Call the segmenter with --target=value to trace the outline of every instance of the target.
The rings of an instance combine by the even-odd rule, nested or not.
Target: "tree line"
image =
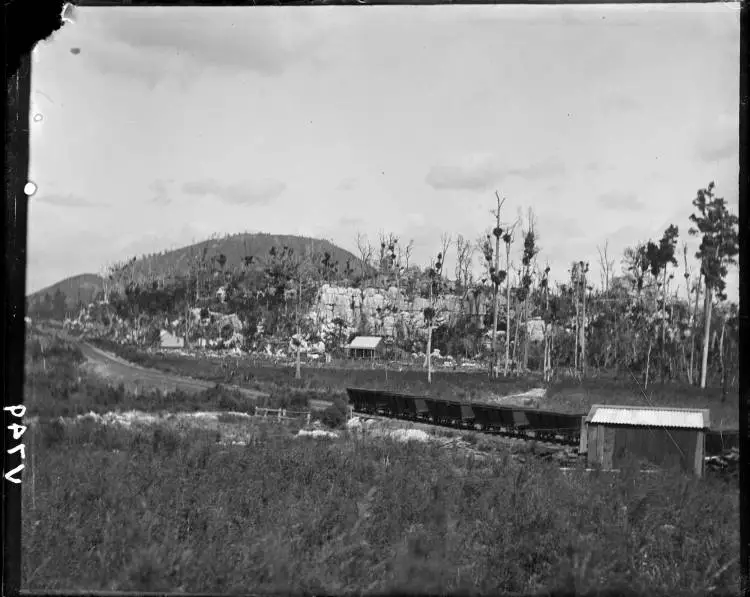
[[[381,231],[375,244],[362,234],[356,235],[357,259],[338,262],[329,252],[297,251],[285,246],[273,247],[264,255],[246,254],[239,265],[229,266],[223,253],[212,254],[206,247],[190,255],[188,267],[156,272],[138,270],[136,258],[108,267],[99,299],[107,306],[100,315],[103,324],[111,325],[115,316],[130,322],[136,330],[165,318],[179,318],[188,342],[198,330],[192,325],[191,308],[237,313],[246,325],[248,337],[291,338],[299,346],[303,339],[320,340],[320,329],[307,316],[323,284],[367,288],[395,288],[406,296],[426,299],[421,331],[398,325],[389,341],[404,351],[425,351],[425,366],[431,378],[431,354],[434,348],[457,357],[486,358],[492,377],[536,368],[549,380],[555,372],[567,371],[576,376],[587,376],[590,370],[637,373],[646,385],[655,379],[682,379],[705,388],[707,382],[736,385],[739,334],[737,304],[726,300],[727,269],[736,263],[738,251],[738,221],[712,183],[696,192],[687,235],[698,237],[697,272],[690,269],[687,245],[680,246],[680,229],[670,224],[659,239],[643,239],[624,250],[619,274],[607,244],[599,248],[599,285],[588,261],[571,262],[563,282],[551,283],[554,271],[540,259],[539,233],[533,210],[525,217],[503,222],[504,199],[497,192],[489,226],[476,240],[444,234],[435,242],[435,256],[426,267],[413,262],[414,241],[404,242],[398,235]],[[389,304],[377,314],[381,322],[360,321],[359,334],[382,329],[382,318],[399,310]],[[346,321],[334,320],[338,333],[324,339],[332,350],[345,344]],[[441,299],[449,295],[460,298],[458,312],[441,313]],[[445,272],[446,256],[454,250],[455,271]],[[47,313],[54,313],[55,297],[49,297]],[[513,248],[520,248],[520,258],[513,258]]]

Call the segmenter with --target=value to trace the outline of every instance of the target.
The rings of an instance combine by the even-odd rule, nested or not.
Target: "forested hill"
[[[349,259],[352,268],[356,268],[358,260],[353,254],[325,240],[292,235],[282,235],[262,233],[241,233],[239,234],[206,240],[189,246],[146,256],[139,256],[135,269],[137,273],[150,274],[187,274],[192,256],[198,256],[205,248],[209,259],[223,255],[227,258],[223,269],[230,270],[243,265],[246,256],[253,256],[256,261],[267,256],[272,247],[279,249],[287,245],[296,254],[302,255],[308,250],[321,254],[329,252],[332,263],[338,262],[342,270]]]
[[[65,295],[66,300],[66,304],[69,308],[81,302],[86,304],[92,301],[98,292],[102,290],[103,284],[102,278],[96,274],[86,273],[67,278],[33,293],[27,297],[27,303],[31,312],[36,307],[42,304],[47,295],[52,299],[59,292]]]
[[[332,263],[338,262],[342,271],[348,259],[352,268],[359,270],[358,260],[353,254],[325,240],[289,235],[280,235],[261,233],[243,233],[236,235],[214,238],[181,248],[148,255],[137,256],[134,272],[150,276],[180,276],[188,273],[192,256],[201,254],[205,247],[207,259],[218,258],[222,254],[226,259],[224,269],[228,271],[241,266],[247,256],[253,256],[256,264],[261,264],[273,246],[278,249],[287,246],[300,256],[310,249],[318,254],[330,253]],[[74,309],[80,303],[90,303],[103,286],[102,279],[98,274],[80,274],[63,280],[27,296],[29,314],[33,315],[44,302],[47,295],[47,310],[51,309],[54,298],[59,289],[65,296],[65,309]],[[123,255],[123,261],[130,256]]]

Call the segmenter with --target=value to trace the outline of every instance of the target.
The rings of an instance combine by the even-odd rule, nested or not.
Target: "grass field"
[[[566,412],[587,413],[592,404],[606,404],[670,406],[691,408],[710,408],[713,429],[738,429],[739,392],[731,392],[723,402],[720,388],[701,389],[685,383],[654,383],[647,388],[648,402],[635,382],[626,372],[617,379],[610,375],[596,375],[582,381],[574,379],[561,379],[545,385],[537,375],[492,380],[484,372],[456,372],[448,370],[439,370],[433,374],[433,384],[427,383],[425,370],[390,370],[386,373],[383,369],[359,368],[303,367],[302,379],[294,380],[294,368],[255,364],[247,356],[238,358],[228,357],[227,362],[237,371],[233,382],[238,385],[279,394],[295,389],[321,391],[334,395],[344,393],[346,387],[379,388],[463,400],[483,400],[545,386],[548,392],[543,407]],[[227,369],[219,359],[193,358],[167,353],[163,356],[108,342],[101,342],[100,346],[132,362],[164,371],[222,383],[229,381]]]
[[[39,417],[27,432],[28,457],[23,486],[23,585],[26,589],[292,593],[319,593],[528,594],[544,590],[587,592],[606,588],[622,594],[726,594],[738,591],[739,510],[737,485],[712,477],[698,481],[672,472],[655,475],[570,473],[532,457],[520,466],[501,445],[485,451],[482,459],[433,445],[347,437],[323,441],[293,437],[297,427],[221,415],[219,424],[241,426],[254,438],[247,446],[218,443],[222,432],[163,424],[126,428],[89,419],[60,421],[55,417],[115,410],[236,410],[232,396],[220,387],[200,395],[135,396],[85,376],[76,365],[82,356],[69,344],[52,340],[42,354],[32,341],[27,352],[27,415]]]
[[[220,446],[212,434],[144,429],[128,430],[83,422],[53,429],[50,422],[32,428],[34,482],[24,481],[24,586],[29,589],[83,589],[148,591],[325,593],[378,592],[495,594],[560,589],[581,592],[607,588],[654,596],[737,591],[738,491],[717,480],[697,481],[678,476],[620,476],[567,473],[532,460],[520,468],[501,456],[484,463],[426,445],[346,441],[324,442],[272,436],[250,447]]]

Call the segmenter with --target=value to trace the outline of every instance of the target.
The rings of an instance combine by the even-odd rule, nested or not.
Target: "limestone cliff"
[[[407,336],[424,329],[424,309],[430,305],[429,300],[421,297],[409,297],[395,287],[384,290],[373,288],[353,288],[324,285],[318,293],[316,302],[309,315],[320,324],[329,323],[339,317],[350,327],[361,332],[387,336],[395,336],[401,333]],[[478,313],[480,322],[487,307],[485,298],[481,297],[476,300],[449,293],[437,301],[437,323],[449,323],[462,313]]]

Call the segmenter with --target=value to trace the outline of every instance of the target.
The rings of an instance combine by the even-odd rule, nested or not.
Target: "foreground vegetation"
[[[566,472],[532,457],[519,466],[500,445],[481,458],[427,444],[344,438],[325,442],[292,437],[297,428],[255,421],[251,444],[223,445],[217,428],[203,430],[169,425],[122,427],[86,419],[61,421],[56,417],[115,410],[244,410],[223,387],[193,396],[179,394],[136,396],[88,377],[77,367],[82,357],[74,346],[55,338],[28,343],[26,404],[30,415],[39,417],[27,430],[28,464],[23,483],[23,586],[30,590],[85,590],[299,593],[531,593],[546,590],[586,592],[608,588],[623,594],[681,595],[738,592],[738,493],[736,484],[712,477],[699,481],[673,473],[641,476],[630,470],[621,475]],[[237,426],[230,414],[218,422]],[[329,425],[341,425],[327,414]]]
[[[50,431],[52,422],[32,427],[34,483],[24,481],[24,584],[27,588],[215,592],[388,592],[493,594],[558,589],[582,592],[605,588],[636,594],[669,595],[737,591],[738,491],[717,480],[698,481],[675,475],[589,475],[579,472],[566,473],[532,459],[520,468],[504,456],[484,462],[424,445],[346,441],[321,443],[277,436],[247,447],[217,445],[214,434],[104,427],[89,421]]]

